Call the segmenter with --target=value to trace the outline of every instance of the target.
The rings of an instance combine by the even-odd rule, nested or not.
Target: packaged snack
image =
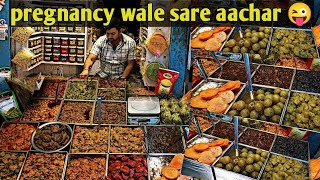
[[[28,69],[27,68],[28,63],[30,62],[35,55],[29,50],[25,48],[22,48],[22,49],[18,51],[18,52],[12,60],[12,62],[16,64],[22,68],[24,70]]]
[[[179,76],[179,72],[167,69],[159,68],[158,73],[158,79],[155,91],[158,94],[172,94],[172,89],[173,91],[174,84],[178,78]]]
[[[35,32],[33,28],[29,27],[19,27],[13,32],[12,37],[12,38],[22,45],[26,44],[30,36]]]
[[[7,121],[13,120],[16,118],[20,117],[22,114],[22,113],[19,108],[16,98],[13,92],[11,91],[9,91],[2,94],[1,93],[0,102],[0,113],[3,118]]]

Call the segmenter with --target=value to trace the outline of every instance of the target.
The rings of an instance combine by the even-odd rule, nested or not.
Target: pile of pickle
[[[262,180],[270,180],[268,179],[282,180],[286,179],[287,180],[305,180],[309,179],[308,176],[308,171],[307,167],[303,163],[296,160],[288,159],[288,158],[276,155],[271,155],[273,156],[269,159],[268,163],[265,168],[265,171],[262,176]]]
[[[286,114],[285,117],[285,125],[290,126],[294,126],[302,128],[310,129],[315,130],[320,130],[320,96],[318,95],[314,95],[302,93],[293,93],[293,94],[289,101]]]
[[[276,29],[274,32],[273,37],[271,43],[271,57],[276,57],[279,55],[285,55],[298,57],[303,58],[314,58],[318,57],[313,39],[311,33],[307,33],[306,31],[298,30],[297,30]]]
[[[286,90],[281,90],[280,88],[276,88],[273,92],[262,90],[264,89],[259,89],[255,92],[254,93],[254,101],[251,100],[250,97],[249,93],[246,93],[242,99],[238,101],[237,101],[233,104],[231,109],[228,113],[228,115],[235,116],[240,116],[244,118],[258,119],[263,121],[267,121],[275,123],[279,123],[281,115],[283,109],[285,105],[286,100],[288,96],[288,91]]]
[[[249,53],[251,59],[256,63],[263,63],[263,59],[266,55],[266,51],[269,39],[269,37],[271,33],[271,28],[260,27],[257,30],[248,28],[244,30],[243,35],[243,39],[240,38],[240,36],[239,32],[236,33],[233,39],[228,40],[225,45],[225,48],[223,48],[223,52],[244,53]]]
[[[254,178],[258,178],[259,174],[260,171],[263,166],[264,163],[268,156],[268,152],[258,149],[254,152],[254,149],[242,148],[241,149],[239,153],[240,154],[239,158],[236,157],[235,152],[236,151],[232,151],[229,155],[224,156],[220,158],[217,164],[215,164],[216,167],[223,168],[229,171],[232,171],[236,173],[240,173],[240,174]]]

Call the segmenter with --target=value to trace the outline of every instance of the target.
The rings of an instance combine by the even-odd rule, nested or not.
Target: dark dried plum
[[[302,91],[311,92],[320,93],[320,72],[314,71],[304,71],[298,70],[295,75],[295,81],[294,79],[293,89]]]
[[[308,151],[309,151],[308,147],[308,143],[293,139],[294,138],[289,138],[278,136],[276,139],[276,140],[272,149],[272,152],[285,155],[291,157],[303,160],[308,161]]]

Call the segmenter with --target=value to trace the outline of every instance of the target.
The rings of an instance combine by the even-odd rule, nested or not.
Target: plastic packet
[[[157,94],[172,94],[172,89],[173,91],[174,84],[178,78],[179,76],[179,72],[167,69],[159,68],[158,73],[158,78],[156,86],[155,91]]]
[[[0,113],[3,118],[7,121],[10,121],[15,119],[21,116],[22,114],[20,110],[15,96],[13,92],[12,91],[8,91],[10,92],[3,93],[0,98]]]
[[[29,27],[19,27],[13,32],[12,37],[13,39],[22,45],[26,44],[30,36],[35,32],[33,28]]]
[[[22,68],[24,70],[26,70],[28,67],[29,62],[30,62],[35,55],[29,50],[25,48],[22,48],[22,49],[18,51],[18,52],[12,60],[12,62],[16,64]]]

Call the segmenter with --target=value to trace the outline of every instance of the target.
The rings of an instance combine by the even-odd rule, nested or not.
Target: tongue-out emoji
[[[295,21],[297,26],[301,26],[305,23],[304,22],[305,17],[295,17]]]
[[[298,26],[302,26],[308,22],[310,20],[311,16],[311,10],[307,4],[298,2],[294,4],[290,7],[288,12],[288,16],[291,22],[297,25]]]

